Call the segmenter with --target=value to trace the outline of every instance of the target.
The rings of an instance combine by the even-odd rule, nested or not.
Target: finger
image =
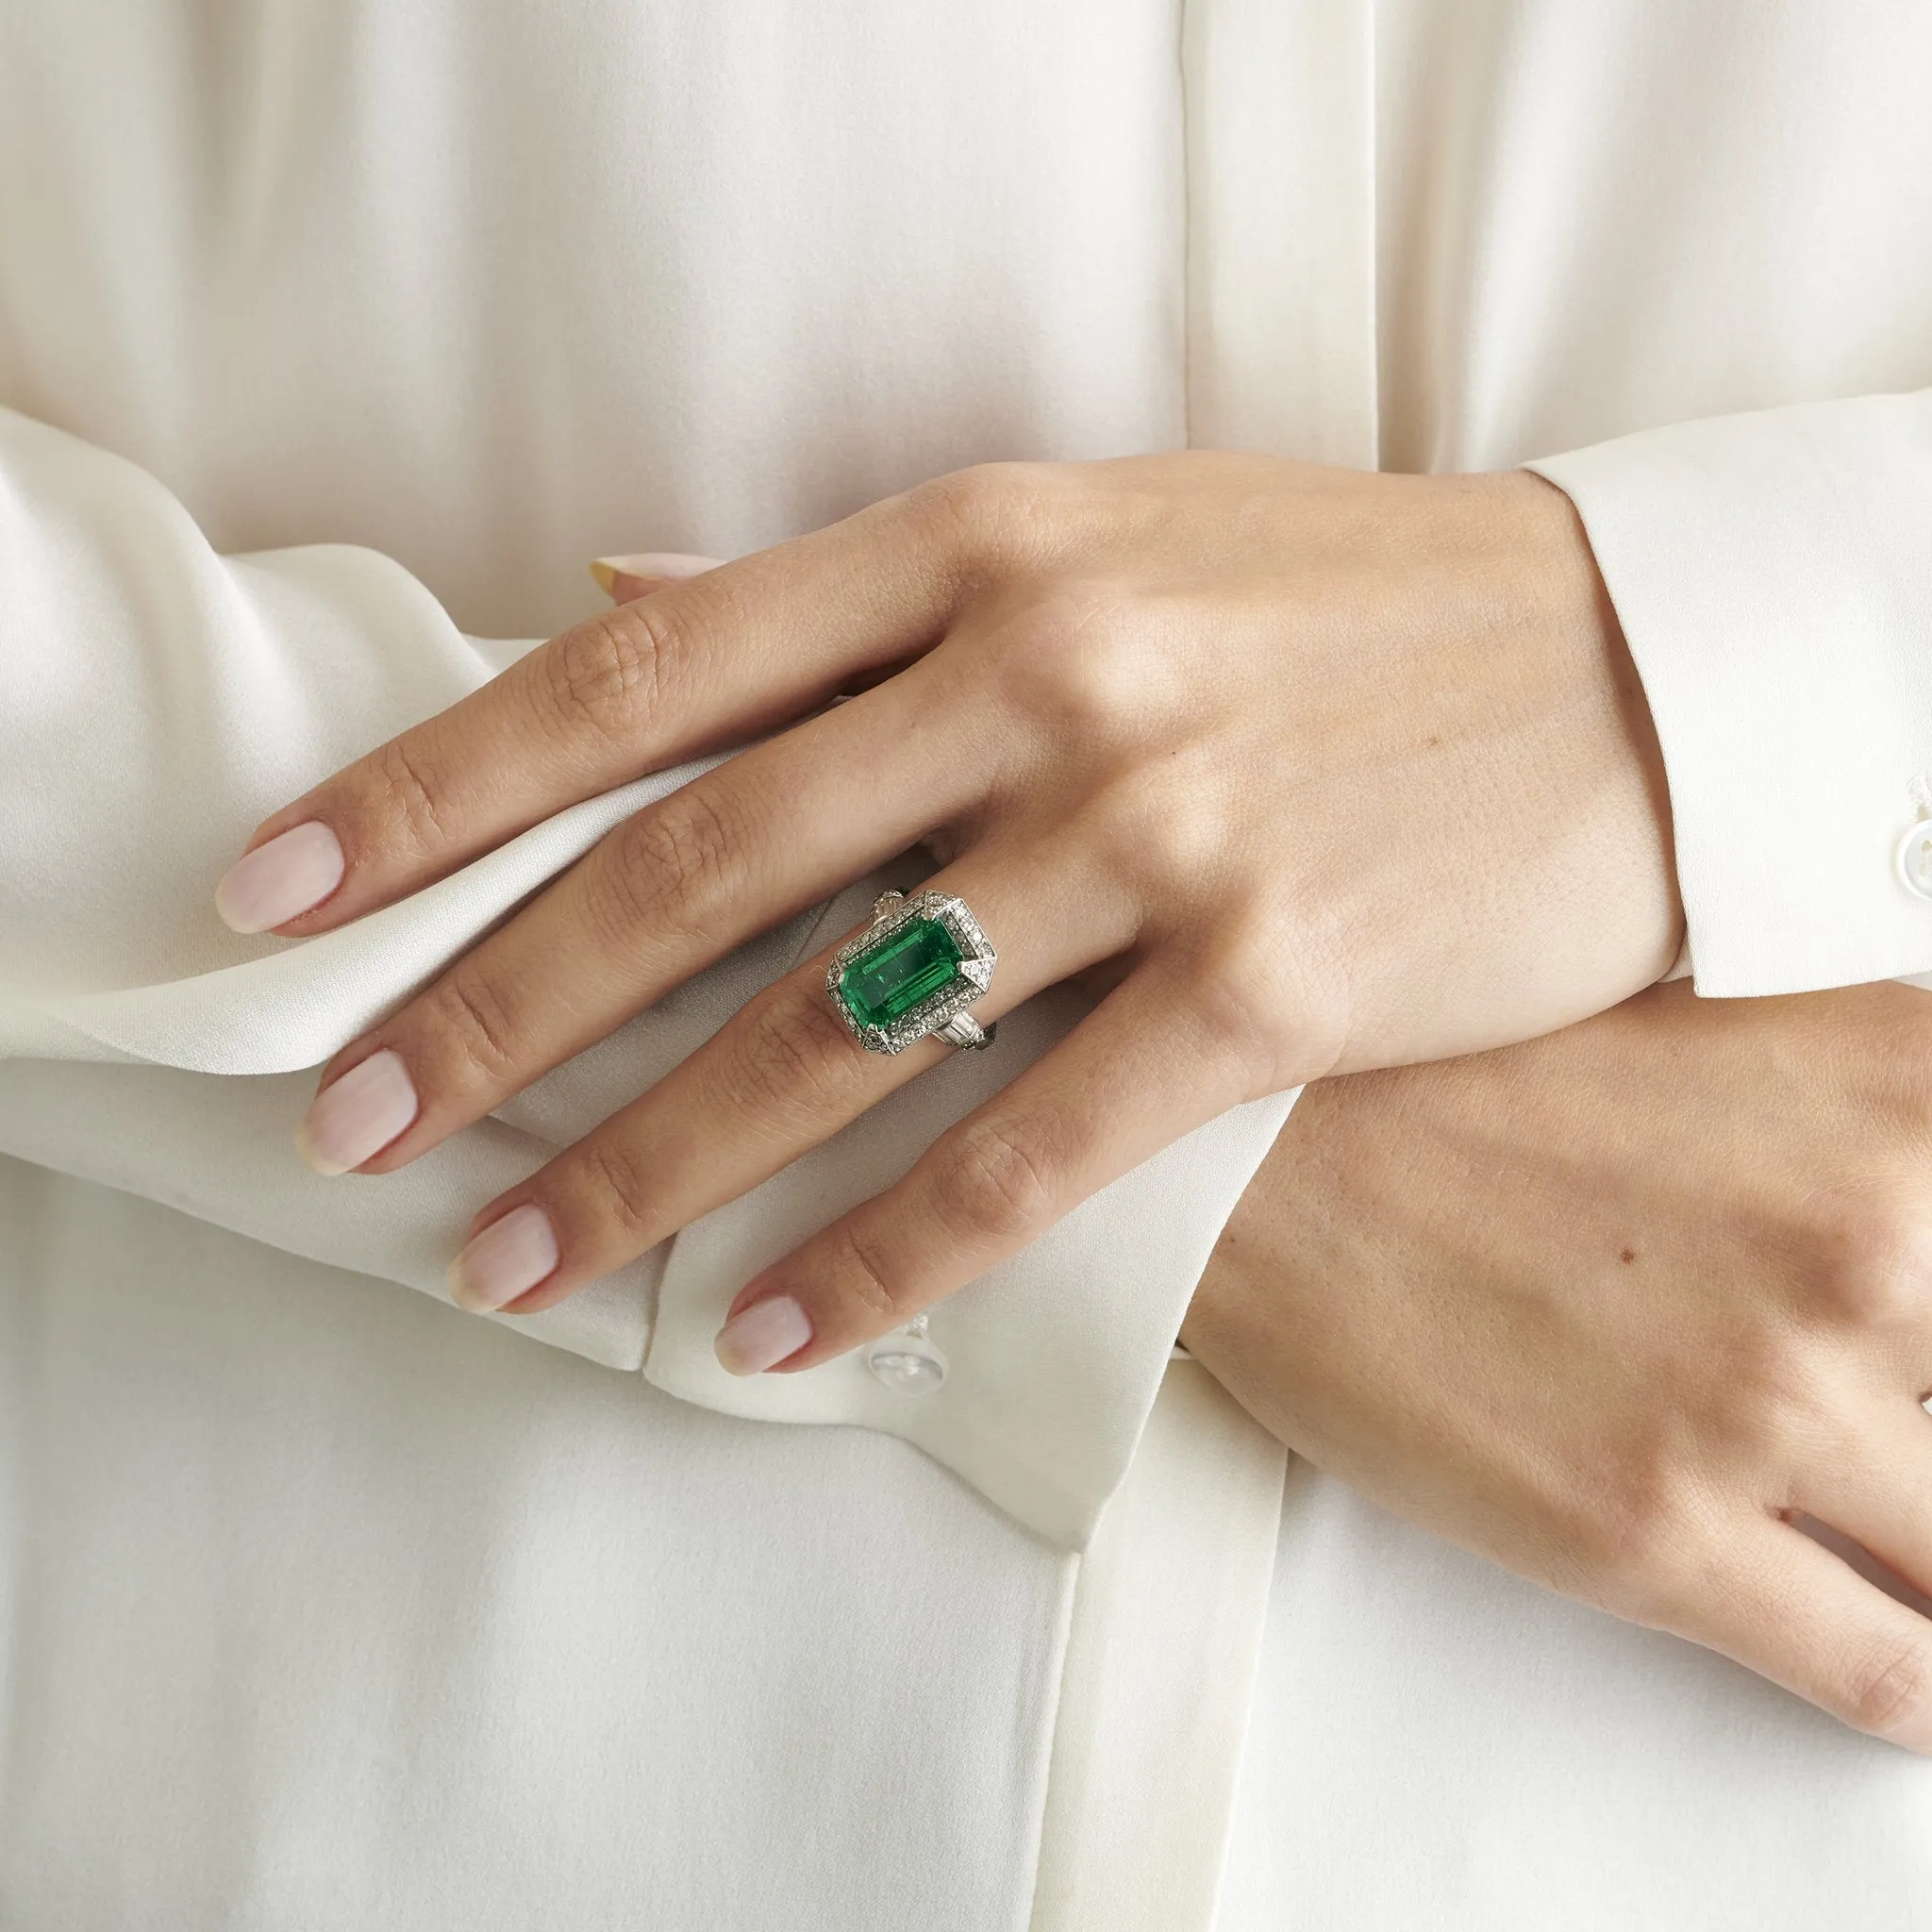
[[[1697,1562],[1693,1599],[1661,1616],[1645,1618],[1731,1657],[1860,1730],[1919,1752],[1932,1751],[1932,1622],[1897,1603],[1790,1524],[1771,1519],[1751,1522],[1730,1546]]]
[[[463,956],[425,990],[332,1060],[297,1135],[306,1158],[322,1173],[390,1172],[416,1158],[599,1039],[752,936],[821,901],[966,808],[980,780],[958,715],[940,711],[917,668],[910,674],[721,765],[624,822],[510,922]]]
[[[1799,1509],[1860,1546],[1923,1597],[1932,1597],[1932,1436],[1924,1412],[1915,1405],[1888,1407],[1888,1393],[1874,1391],[1856,1438],[1812,1463],[1813,1474],[1793,1498]]]
[[[824,985],[834,945],[767,990],[658,1085],[482,1212],[452,1273],[452,1295],[465,1307],[533,1312],[552,1305],[725,1202],[749,1191],[954,1050],[930,1039],[891,1057],[867,1052],[847,1031]],[[929,883],[966,900],[1000,951],[991,988],[972,1008],[984,1024],[1131,937],[1131,910],[1083,886],[1072,854],[1037,853],[1028,871],[976,853]],[[519,1250],[522,1270],[499,1263],[492,1230],[511,1213],[542,1221],[551,1241],[551,1266],[532,1272],[533,1250]],[[1058,902],[1064,916],[1050,923],[1026,922],[1024,908]]]
[[[942,511],[932,489],[885,502],[828,528],[704,574],[589,620],[520,659],[486,687],[371,753],[266,820],[216,890],[218,908],[237,929],[303,935],[329,929],[416,890],[566,807],[695,752],[741,741],[818,706],[852,673],[917,656],[941,634],[975,562],[969,521]]]
[[[1130,976],[1053,1051],[931,1146],[899,1183],[838,1221],[759,1275],[737,1297],[717,1342],[720,1359],[737,1374],[808,1368],[886,1333],[1031,1241],[1081,1201],[1194,1127],[1251,1096],[1251,1073],[1225,1042],[1213,1038],[1181,974],[1164,967],[1144,967]]]

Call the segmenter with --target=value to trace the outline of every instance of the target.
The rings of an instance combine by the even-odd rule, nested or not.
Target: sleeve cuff
[[[1652,708],[1671,789],[1677,866],[1698,991],[1722,996],[1768,994],[1873,981],[1932,969],[1932,900],[1907,889],[1894,857],[1918,817],[1917,781],[1932,765],[1932,391],[1779,408],[1657,428],[1526,465],[1570,496],[1585,525]]]
[[[463,638],[424,588],[391,560],[341,546],[222,559],[155,479],[54,429],[0,413],[0,1150],[156,1199],[278,1247],[441,1294],[443,1267],[472,1212],[675,1065],[822,936],[860,924],[885,877],[863,880],[824,908],[755,940],[396,1175],[323,1179],[297,1161],[291,1136],[316,1066],[438,971],[627,815],[701,769],[659,773],[571,808],[404,901],[302,943],[232,934],[213,916],[208,885],[263,811],[413,721],[462,697],[525,646]],[[732,1378],[717,1364],[711,1338],[747,1277],[844,1209],[894,1182],[927,1145],[1079,1023],[1081,1003],[1058,989],[1003,1017],[997,1054],[951,1056],[760,1187],[541,1316],[491,1318],[711,1407],[760,1420],[868,1426],[915,1443],[1048,1541],[1083,1547],[1133,1457],[1189,1301],[1221,1228],[1293,1102],[1288,1093],[1234,1109],[1162,1151],[932,1311],[931,1338],[950,1365],[941,1385],[912,1394],[881,1381],[858,1352],[794,1375]]]

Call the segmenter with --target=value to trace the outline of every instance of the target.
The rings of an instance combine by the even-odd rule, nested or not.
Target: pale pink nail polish
[[[332,829],[319,822],[307,822],[289,830],[245,855],[222,877],[215,890],[215,907],[225,924],[236,932],[251,934],[269,930],[315,907],[340,885],[345,869],[343,852]]]
[[[777,1295],[754,1304],[726,1321],[713,1343],[720,1363],[734,1375],[749,1375],[761,1373],[794,1355],[813,1339],[813,1325],[802,1306],[790,1295]]]
[[[510,1210],[478,1233],[463,1248],[449,1269],[448,1285],[453,1301],[470,1312],[494,1312],[539,1284],[556,1270],[561,1253],[551,1223],[541,1208],[527,1203]]]
[[[590,567],[591,575],[608,594],[615,595],[619,576],[646,580],[681,580],[719,567],[719,558],[681,553],[641,553],[594,558]]]
[[[297,1150],[311,1168],[324,1175],[339,1175],[358,1167],[395,1139],[414,1121],[419,1110],[418,1096],[401,1056],[386,1048],[369,1056],[317,1093],[297,1129]]]

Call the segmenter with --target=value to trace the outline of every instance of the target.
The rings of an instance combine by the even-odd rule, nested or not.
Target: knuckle
[[[455,968],[425,995],[425,1022],[446,1056],[453,1051],[468,1082],[494,1091],[512,1082],[520,1062],[515,1018],[501,990],[487,975],[464,963]]]
[[[906,499],[907,509],[916,525],[928,532],[940,549],[969,570],[996,568],[1014,555],[1044,485],[1043,466],[1018,461],[979,464],[950,473],[918,486]]]
[[[992,675],[1006,705],[1036,722],[1059,747],[1139,743],[1179,712],[1166,698],[1171,671],[1158,653],[1143,649],[1143,631],[1133,598],[1124,587],[1104,580],[1059,584],[1002,625],[991,643]]]
[[[1218,1031],[1233,1033],[1252,1024],[1257,1005],[1272,1005],[1294,989],[1279,984],[1284,976],[1283,945],[1247,920],[1231,916],[1202,943],[1192,961],[1192,998]]]
[[[996,1244],[1023,1238],[1053,1218],[1057,1202],[1054,1153],[1040,1131],[1013,1122],[990,1119],[969,1122],[958,1131],[936,1180],[936,1193],[946,1219],[970,1241]]]
[[[869,1231],[857,1223],[846,1223],[836,1231],[829,1264],[830,1277],[869,1324],[888,1328],[897,1325],[910,1312],[908,1285],[900,1281]]]
[[[616,1225],[638,1249],[656,1243],[666,1230],[657,1225],[645,1170],[622,1141],[608,1138],[591,1141],[579,1147],[575,1163],[574,1191],[587,1199],[593,1212],[607,1224]]]
[[[860,1071],[857,1047],[827,1002],[790,989],[772,1000],[746,1033],[735,1071],[742,1101],[780,1119],[815,1119],[841,1108]]]
[[[442,782],[406,737],[391,741],[372,755],[370,768],[378,794],[378,810],[390,824],[402,829],[419,851],[434,851],[447,841],[453,816]]]
[[[1900,1647],[1887,1644],[1855,1665],[1848,1686],[1846,1710],[1850,1721],[1860,1729],[1879,1738],[1921,1742],[1926,1735],[1928,1718],[1932,1718],[1932,1654],[1922,1641]]]
[[[596,615],[558,638],[540,658],[549,711],[569,736],[587,733],[614,744],[628,745],[661,705],[675,652],[677,622],[668,608],[642,602]]]
[[[1117,825],[1144,866],[1156,869],[1164,884],[1178,885],[1213,876],[1221,869],[1238,828],[1224,800],[1211,786],[1174,782],[1167,774],[1150,775],[1143,767],[1129,784],[1113,786],[1111,803]],[[1264,950],[1258,939],[1251,945],[1242,944],[1248,964]]]
[[[1205,1039],[1227,1056],[1246,1094],[1274,1092],[1291,1080],[1307,1078],[1308,1069],[1330,1065],[1340,1057],[1347,1034],[1346,1012],[1330,986],[1308,969],[1300,948],[1280,925],[1255,911],[1231,917],[1204,940],[1191,963],[1187,1002],[1199,1018]]]
[[[639,926],[666,927],[699,938],[707,937],[709,919],[731,900],[742,875],[743,847],[739,813],[715,788],[692,784],[624,824],[612,836],[607,870],[608,910],[614,915],[612,939],[629,939]]]
[[[1861,1329],[1884,1329],[1923,1321],[1928,1309],[1928,1284],[1932,1284],[1932,1215],[1924,1205],[1902,1192],[1874,1191],[1836,1204],[1811,1231],[1811,1241],[1820,1257],[1814,1282],[1822,1313],[1840,1325]]]

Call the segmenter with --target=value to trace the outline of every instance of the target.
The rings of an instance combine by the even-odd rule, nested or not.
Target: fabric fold
[[[299,1164],[291,1137],[315,1067],[414,991],[622,819],[716,760],[663,771],[568,809],[401,904],[301,943],[230,934],[212,911],[211,883],[260,817],[371,746],[479,687],[530,644],[466,638],[408,572],[367,550],[331,546],[220,558],[170,494],[136,467],[29,419],[0,413],[0,1150],[165,1202],[312,1258],[441,1294],[441,1266],[474,1210],[671,1069],[822,935],[858,924],[877,890],[919,875],[909,858],[745,946],[400,1175],[323,1180]],[[717,1367],[709,1342],[728,1301],[755,1269],[906,1170],[924,1146],[1078,1023],[1080,1001],[1057,991],[1008,1018],[997,1054],[955,1057],[757,1191],[542,1318],[493,1318],[714,1408],[757,1419],[859,1424],[912,1441],[1052,1541],[1082,1547],[1132,1455],[1187,1302],[1220,1228],[1292,1102],[1287,1095],[1227,1115],[1146,1163],[933,1313],[931,1331],[952,1365],[942,1389],[913,1397],[885,1388],[855,1356],[801,1375],[734,1380]]]

